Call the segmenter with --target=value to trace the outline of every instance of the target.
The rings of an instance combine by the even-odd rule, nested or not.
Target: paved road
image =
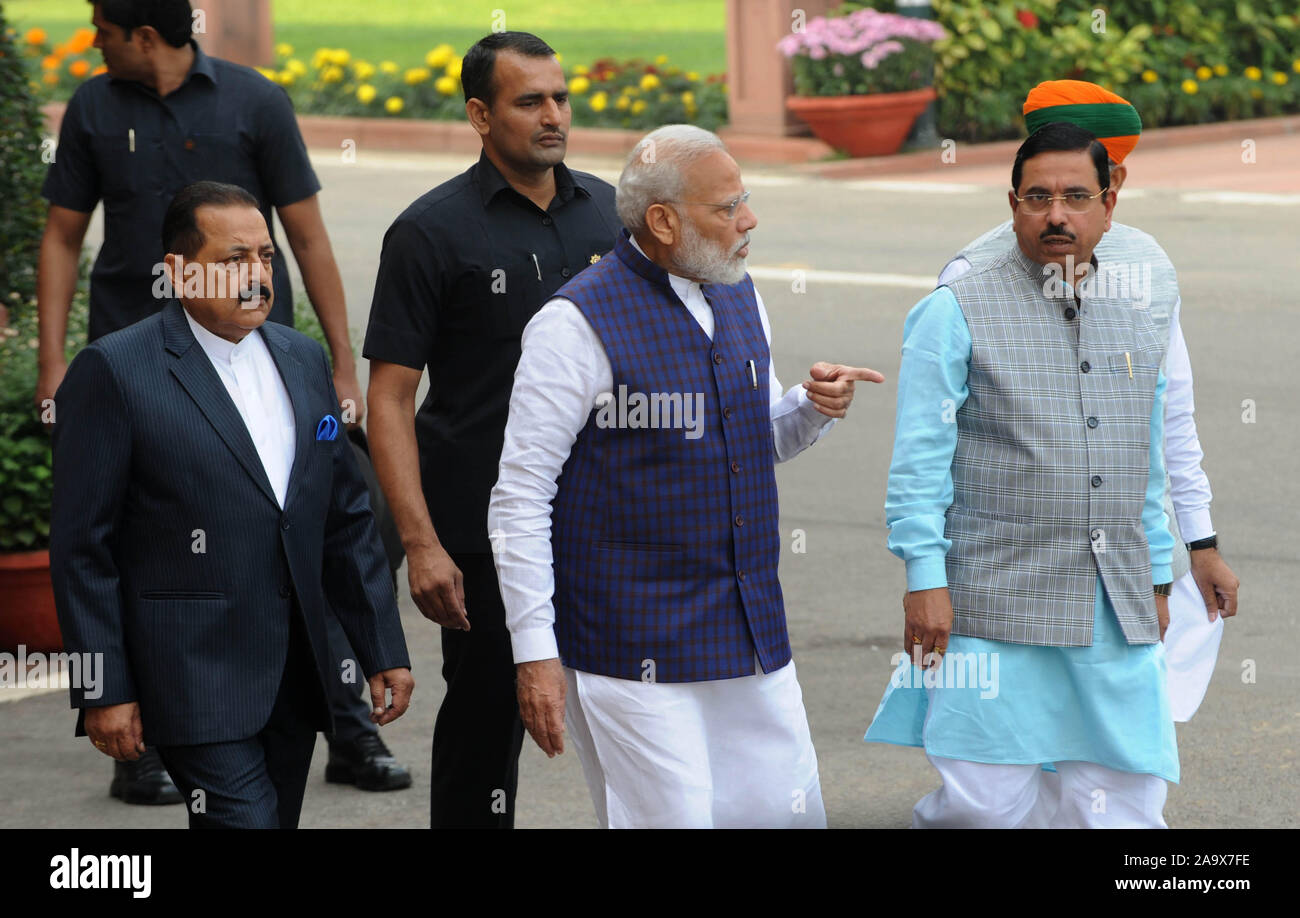
[[[778,470],[786,550],[781,569],[793,643],[819,759],[830,825],[844,827],[905,827],[912,803],[938,783],[919,750],[864,744],[860,739],[886,684],[900,628],[903,569],[885,549],[883,508],[903,317],[953,251],[1004,216],[1008,169],[964,168],[959,162],[939,172],[864,182],[832,182],[774,170],[746,172],[758,216],[751,261],[772,315],[776,367],[786,385],[796,384],[816,359],[873,366],[889,377],[882,387],[861,386],[851,416],[816,447]],[[1300,138],[1258,138],[1255,164],[1242,164],[1240,142],[1133,155],[1117,216],[1156,235],[1180,270],[1184,329],[1196,374],[1197,414],[1225,555],[1243,580],[1241,615],[1228,626],[1210,694],[1192,723],[1178,726],[1183,783],[1171,789],[1165,815],[1173,827],[1297,825],[1300,670],[1295,660],[1296,605],[1283,586],[1300,576],[1294,539],[1300,416],[1294,381],[1300,316],[1293,279],[1300,200],[1294,178]],[[170,826],[184,823],[180,808],[157,810],[119,805],[105,796],[110,764],[74,737],[65,695],[58,693],[0,704],[0,770],[5,776],[0,826]],[[380,156],[363,151],[353,165],[324,150],[318,159],[324,209],[344,277],[352,326],[363,332],[382,232],[409,200],[468,165],[464,160]],[[304,826],[427,826],[428,743],[442,689],[437,634],[407,600],[402,604],[418,687],[412,712],[384,733],[397,755],[416,772],[413,790],[374,796],[323,784],[325,744],[319,745],[303,816]],[[570,753],[550,762],[526,740],[518,812],[519,826],[589,826],[595,821],[578,763]],[[570,164],[614,178],[618,162],[582,159],[575,150]],[[790,269],[807,270],[806,292],[792,292]],[[806,553],[788,552],[796,529],[806,533]],[[1242,421],[1246,400],[1254,405],[1254,422]]]

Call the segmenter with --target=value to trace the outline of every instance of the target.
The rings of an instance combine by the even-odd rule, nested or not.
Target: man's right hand
[[[917,666],[929,660],[930,668],[939,666],[939,656],[930,657],[931,652],[940,655],[946,651],[953,620],[953,611],[947,586],[905,593],[903,601],[905,616],[904,650]]]
[[[549,758],[564,752],[563,732],[567,684],[559,658],[518,663],[517,667],[517,693],[521,718],[529,734]]]
[[[443,627],[467,631],[471,628],[466,612],[462,573],[446,551],[439,545],[408,551],[408,579],[412,597],[422,614],[428,619]]]
[[[99,751],[119,761],[136,761],[146,749],[143,739],[142,724],[138,702],[120,704],[85,709],[84,728],[89,738]]]
[[[45,400],[54,400],[55,394],[62,382],[67,370],[67,363],[65,359],[57,362],[40,361],[34,404],[37,411],[44,421]]]

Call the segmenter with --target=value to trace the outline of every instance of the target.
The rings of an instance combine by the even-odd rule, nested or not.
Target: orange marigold
[[[77,60],[70,65],[69,70],[72,75],[80,79],[86,77],[89,73],[91,69],[90,64],[84,60]]]
[[[32,28],[25,34],[25,41],[30,45],[35,46],[44,44],[47,39],[47,34],[44,29],[36,28]]]
[[[43,70],[50,71],[57,70],[60,65],[60,58],[54,55],[49,55],[44,58],[41,64]]]

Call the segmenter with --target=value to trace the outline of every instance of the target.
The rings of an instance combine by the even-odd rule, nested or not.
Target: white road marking
[[[747,270],[753,279],[789,283],[794,280],[796,271],[802,271],[805,282],[866,286],[901,287],[928,291],[936,288],[936,278],[926,276],[884,273],[873,273],[809,269],[794,267],[751,266]]]
[[[948,194],[965,194],[985,191],[992,186],[966,183],[890,180],[857,180],[843,183],[842,187],[853,190],[913,193]]]
[[[1238,204],[1295,205],[1300,204],[1300,194],[1288,194],[1230,191],[1186,192],[1179,197],[1181,201],[1187,203],[1219,203]]]

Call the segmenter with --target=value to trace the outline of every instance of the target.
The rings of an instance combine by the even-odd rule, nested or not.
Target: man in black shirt
[[[515,693],[513,655],[496,578],[486,521],[490,491],[495,482],[522,330],[530,318],[561,285],[612,248],[619,230],[612,186],[588,174],[568,170],[563,163],[571,115],[563,72],[550,47],[529,33],[501,32],[483,38],[465,54],[462,71],[467,117],[483,139],[483,155],[468,171],[423,195],[398,217],[386,234],[363,354],[371,361],[369,397],[372,458],[407,552],[410,590],[423,615],[441,625],[446,691],[433,736],[431,820],[432,827],[512,827],[522,729]],[[431,375],[428,397],[416,415],[414,398],[425,366]]]
[[[273,235],[273,207],[279,215],[332,353],[333,377],[345,420],[360,424],[364,409],[348,332],[344,292],[316,195],[320,189],[286,93],[251,69],[205,55],[191,36],[192,12],[189,0],[91,0],[92,22],[108,74],[86,81],[70,99],[61,124],[59,144],[42,192],[50,204],[38,269],[39,376],[35,400],[43,410],[65,376],[67,324],[85,234],[97,203],[104,203],[104,240],[91,273],[89,339],[93,341],[161,310],[167,302],[161,282],[163,216],[176,191],[201,179],[238,185],[253,195]],[[379,791],[409,786],[410,778],[379,739],[357,682],[330,684],[336,728],[327,779]],[[117,763],[111,794],[131,803],[174,803],[181,799],[152,749],[139,762]],[[292,326],[293,298],[285,256],[277,242],[271,268],[275,296],[269,320]],[[332,653],[336,660],[355,659],[335,618],[327,616]]]

